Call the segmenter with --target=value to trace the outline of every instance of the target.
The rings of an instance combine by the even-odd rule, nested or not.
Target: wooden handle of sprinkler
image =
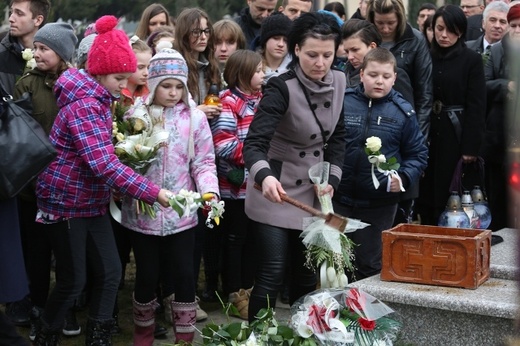
[[[327,219],[327,216],[323,213],[317,209],[316,209],[297,200],[290,197],[285,194],[280,194],[280,196],[281,200],[288,203],[309,213],[314,216],[322,218]],[[256,190],[262,191],[262,190],[261,186],[256,183],[255,182],[254,186]]]

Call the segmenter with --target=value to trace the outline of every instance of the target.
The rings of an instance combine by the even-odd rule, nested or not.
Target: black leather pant
[[[306,294],[315,290],[317,282],[316,275],[313,271],[304,266],[305,260],[304,252],[305,248],[300,237],[301,231],[297,230],[280,228],[256,222],[253,222],[252,229],[253,242],[255,245],[255,256],[257,263],[254,287],[251,294],[248,311],[249,313],[249,322],[254,321],[256,315],[260,309],[270,307],[275,308],[277,295],[283,286],[285,271],[290,262],[291,268],[291,274],[289,290],[289,296],[290,304],[293,304],[297,299]]]

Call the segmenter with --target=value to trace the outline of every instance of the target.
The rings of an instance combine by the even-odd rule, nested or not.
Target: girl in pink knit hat
[[[85,345],[111,345],[110,332],[113,322],[112,314],[121,274],[121,267],[107,210],[111,187],[123,194],[150,204],[158,202],[164,207],[169,207],[168,196],[170,192],[151,182],[120,162],[115,154],[111,140],[112,134],[112,117],[110,106],[126,86],[127,80],[136,69],[136,59],[125,32],[115,29],[118,20],[112,16],[103,16],[96,23],[97,35],[88,54],[87,62],[88,70],[69,69],[62,74],[55,84],[54,91],[60,109],[49,136],[58,153],[57,157],[38,177],[36,191],[38,208],[37,222],[49,224],[49,231],[56,261],[56,285],[48,300],[41,318],[41,328],[36,336],[35,345],[57,345],[67,311],[79,296],[86,282],[88,263],[92,292]]]

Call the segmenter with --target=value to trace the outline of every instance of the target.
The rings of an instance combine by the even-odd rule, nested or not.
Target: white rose
[[[32,49],[27,48],[22,51],[22,58],[27,61],[31,60],[33,58],[33,54]]]
[[[381,139],[379,137],[373,136],[366,139],[366,147],[372,152],[376,152],[380,150],[382,145]]]
[[[28,60],[26,64],[26,66],[30,69],[34,69],[37,65],[37,64],[34,58],[31,58],[33,59]]]

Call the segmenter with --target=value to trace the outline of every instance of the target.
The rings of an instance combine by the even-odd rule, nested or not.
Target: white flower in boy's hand
[[[382,146],[382,142],[380,138],[375,136],[373,136],[366,139],[365,148],[365,152],[368,156],[368,161],[372,164],[371,171],[372,178],[373,182],[375,188],[378,189],[380,185],[379,181],[375,174],[375,169],[386,176],[390,175],[398,180],[399,186],[400,191],[404,192],[405,190],[402,184],[402,181],[397,172],[400,166],[395,157],[391,157],[391,158],[387,160],[385,155],[379,152]],[[386,192],[399,192],[394,190],[396,189],[390,188],[390,182],[393,180],[388,180],[389,184]]]
[[[379,137],[373,136],[366,139],[366,148],[370,150],[372,152],[377,152],[381,149],[382,145],[381,139]]]
[[[386,158],[385,155],[381,154],[379,155],[370,155],[368,159],[370,163],[375,164],[385,163],[386,162]]]

